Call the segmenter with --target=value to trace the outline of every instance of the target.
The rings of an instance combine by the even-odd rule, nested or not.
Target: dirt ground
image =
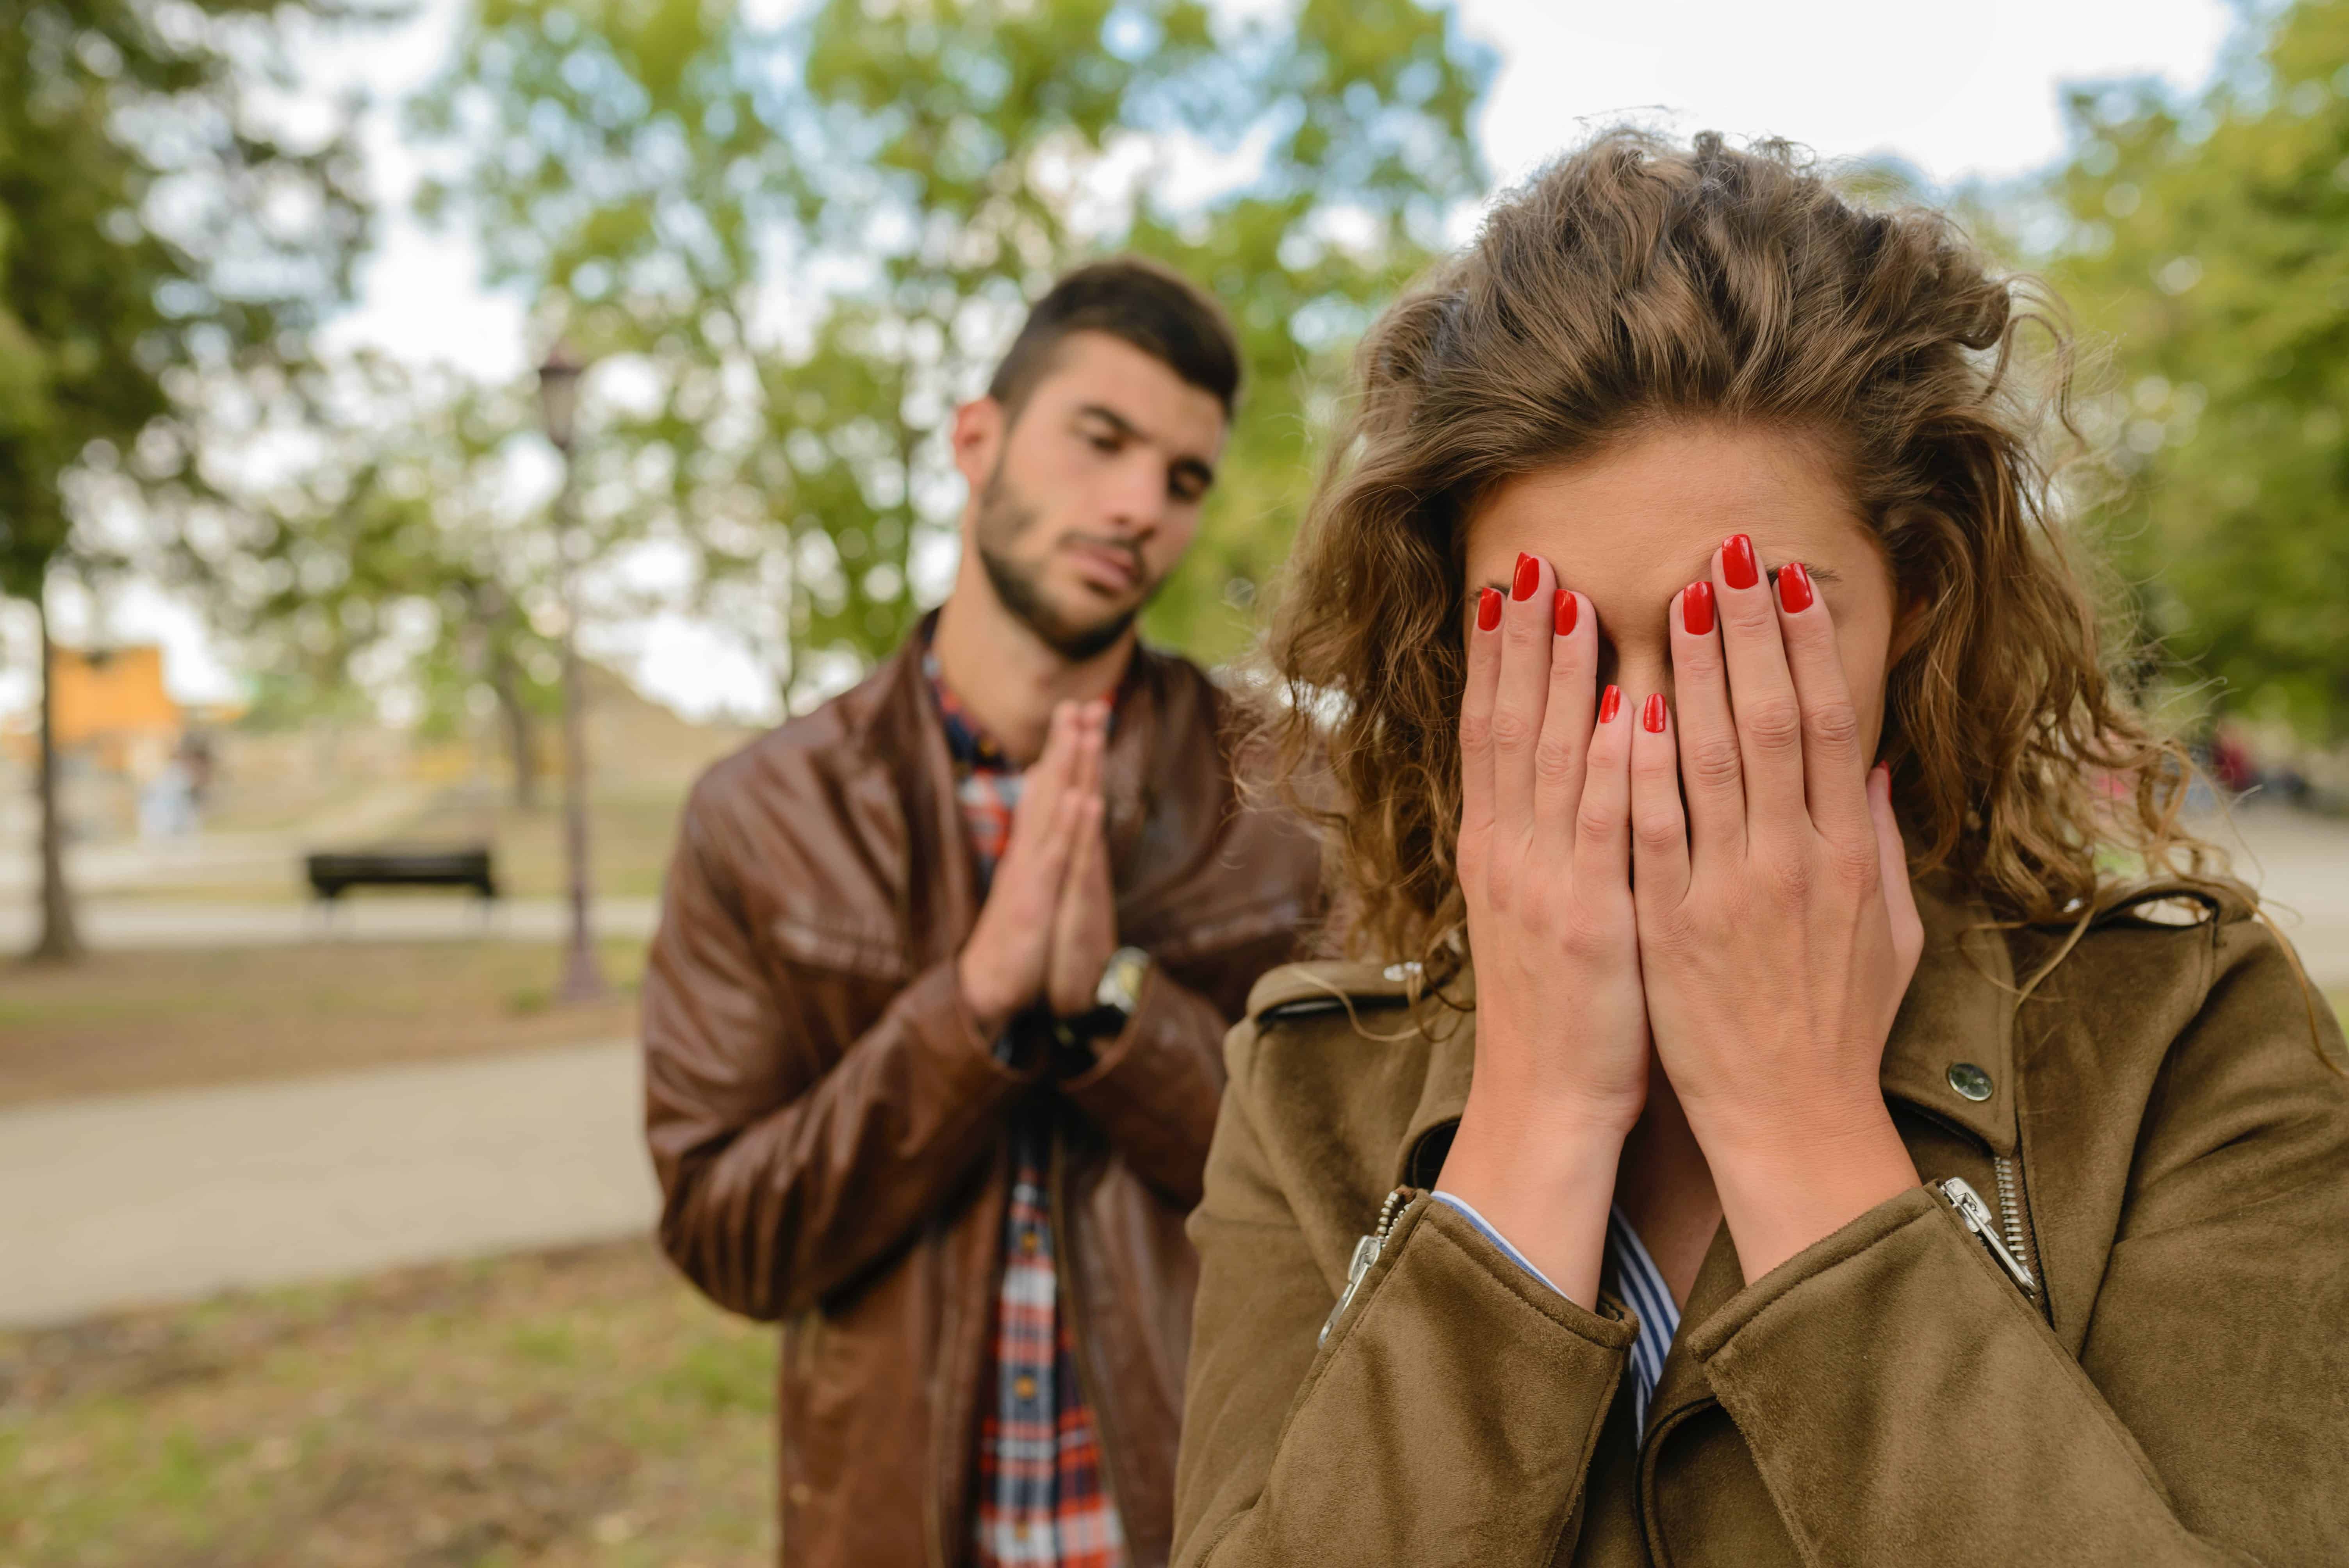
[[[193,1087],[625,1037],[636,1030],[636,985],[645,959],[642,943],[613,941],[601,949],[605,976],[616,988],[606,1003],[560,1008],[549,1005],[560,956],[552,946],[499,941],[400,944],[327,941],[304,946],[94,954],[73,967],[32,967],[0,962],[0,1106],[72,1096]]]
[[[0,1563],[16,1568],[743,1568],[772,1562],[772,1333],[711,1308],[641,1242],[473,1264],[406,1270],[348,1284],[223,1299],[197,1307],[128,1314],[40,1333],[0,1335]]]

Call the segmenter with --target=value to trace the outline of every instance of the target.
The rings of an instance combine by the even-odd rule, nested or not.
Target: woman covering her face
[[[1478,242],[1387,314],[1362,348],[1359,402],[1303,534],[1271,655],[1288,689],[1284,754],[1323,804],[1355,957],[1268,975],[1226,1049],[1232,1078],[1192,1233],[1203,1258],[1178,1488],[1178,1563],[1244,1565],[2293,1564],[2349,1561],[2349,1094],[2338,1029],[2249,896],[2177,822],[2188,771],[2114,683],[2042,462],[2028,364],[2064,378],[2063,342],[1941,216],[1857,206],[1789,150],[1613,133],[1561,161],[1494,211]]]

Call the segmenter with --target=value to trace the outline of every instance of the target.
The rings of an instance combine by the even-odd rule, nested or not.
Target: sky
[[[2052,161],[2064,147],[2060,103],[2065,84],[2149,74],[2190,89],[2209,79],[2235,16],[2227,0],[1969,0],[1964,5],[1884,4],[1884,0],[1651,0],[1641,5],[1575,0],[1458,0],[1466,32],[1496,52],[1499,67],[1477,129],[1499,187],[1517,181],[1589,128],[1629,115],[1679,129],[1789,137],[1829,156],[1899,157],[1936,184],[2013,178]],[[358,304],[330,329],[334,346],[376,346],[392,354],[502,379],[531,363],[522,302],[481,288],[474,253],[462,240],[429,231],[402,211],[419,170],[399,141],[393,105],[424,81],[447,54],[463,0],[423,0],[414,19],[388,36],[312,51],[308,65],[317,92],[360,84],[376,102],[365,130],[384,217],[378,252],[363,269]],[[766,699],[766,683],[750,659],[712,629],[671,617],[587,639],[657,696],[690,711],[752,710]],[[188,700],[222,700],[237,686],[191,610],[136,588],[107,607],[108,632],[118,640],[162,639],[171,685]],[[0,625],[0,711],[28,699],[26,625]],[[67,633],[82,618],[78,605],[58,605]]]

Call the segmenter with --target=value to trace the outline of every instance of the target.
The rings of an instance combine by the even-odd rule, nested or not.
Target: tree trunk
[[[41,872],[41,923],[39,938],[27,958],[39,963],[68,963],[79,959],[83,950],[64,866],[64,825],[60,804],[55,707],[56,649],[51,638],[44,595],[36,593],[35,599],[40,643],[41,675],[36,790],[38,802]]]
[[[523,810],[534,810],[537,801],[537,772],[531,717],[522,699],[516,671],[509,648],[492,633],[489,658],[491,686],[495,695],[512,759],[514,805]]]

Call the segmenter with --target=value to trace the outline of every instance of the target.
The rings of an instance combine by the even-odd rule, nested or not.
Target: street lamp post
[[[578,387],[585,366],[564,342],[556,341],[537,373],[545,432],[563,459],[554,516],[562,616],[561,652],[564,791],[564,828],[570,911],[568,947],[554,999],[564,1004],[595,1001],[607,994],[592,938],[583,686],[576,645],[575,519],[573,459]]]

